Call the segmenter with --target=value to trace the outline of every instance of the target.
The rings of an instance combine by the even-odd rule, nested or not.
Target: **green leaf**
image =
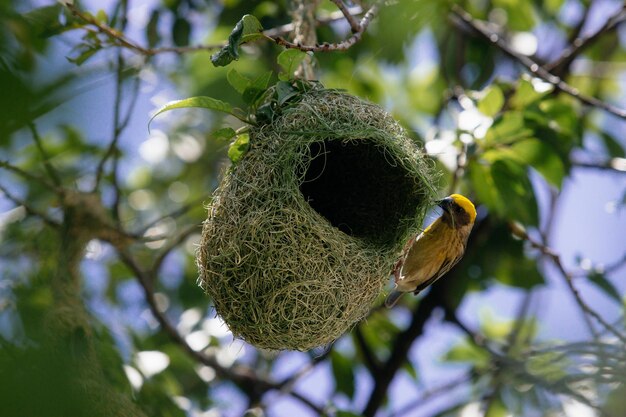
[[[493,84],[485,89],[482,93],[482,97],[478,101],[477,106],[479,111],[487,116],[493,117],[501,110],[504,103],[504,95],[501,89],[497,85]]]
[[[444,360],[450,362],[464,362],[473,364],[474,367],[481,368],[485,368],[489,366],[490,357],[488,352],[465,340],[464,340],[449,350],[444,356]]]
[[[251,85],[251,80],[240,73],[234,68],[231,68],[227,73],[227,81],[238,93],[243,94],[246,89]]]
[[[355,390],[355,380],[353,366],[353,362],[344,355],[334,349],[331,354],[331,364],[336,385],[336,390],[347,395],[350,399],[353,398]]]
[[[101,9],[99,9],[96,14],[95,17],[97,21],[103,24],[108,24],[109,19],[107,14],[105,10]]]
[[[500,201],[488,164],[479,162],[473,162],[468,165],[469,176],[472,186],[472,188],[476,194],[478,200],[483,204],[491,211],[498,213],[502,212],[502,201]]]
[[[91,48],[90,48],[81,52],[78,56],[74,57],[66,57],[66,59],[70,62],[75,64],[78,66],[82,65],[85,62],[97,52],[97,49]]]
[[[272,71],[268,71],[256,77],[253,81],[252,80],[251,86],[257,88],[261,90],[265,90],[267,89],[273,73]]]
[[[552,352],[548,351],[540,354],[532,355],[526,359],[525,366],[527,371],[532,375],[538,376],[544,379],[548,382],[553,382],[558,381],[567,376],[566,368],[567,364],[567,357],[557,352]]]
[[[550,92],[546,91],[541,93],[535,90],[530,80],[523,78],[518,81],[517,87],[509,102],[510,108],[515,109],[522,110],[531,104],[537,101]]]
[[[249,42],[263,37],[262,33],[263,29],[262,25],[256,17],[249,14],[245,14],[242,19],[243,25],[243,31],[242,36],[241,43]]]
[[[619,141],[612,136],[604,132],[600,132],[600,136],[609,155],[609,156],[613,158],[618,157],[622,158],[626,157],[626,154],[624,148]]]
[[[498,192],[499,198],[503,202],[502,206],[505,211],[505,215],[512,220],[517,220],[528,225],[538,225],[538,210],[533,188],[528,177],[527,170],[513,159],[507,158],[501,158],[494,161],[491,166],[491,173],[493,180]]]
[[[559,189],[561,188],[562,182],[566,174],[566,168],[556,149],[548,143],[539,140],[535,138],[531,138],[514,143],[509,149],[509,156],[536,169],[548,182]]]
[[[280,79],[285,81],[293,78],[295,72],[307,55],[306,53],[297,49],[286,49],[278,55],[277,60],[278,64],[284,69],[279,76]]]
[[[148,128],[154,118],[163,112],[175,109],[186,108],[202,108],[214,110],[234,115],[233,109],[231,105],[225,102],[210,97],[202,96],[198,96],[185,99],[172,101],[168,103],[156,111],[156,112],[151,118],[148,124]]]
[[[258,19],[251,15],[244,15],[243,17],[236,25],[229,36],[227,45],[222,48],[221,50],[211,56],[211,61],[215,67],[229,65],[234,60],[238,60],[239,56],[239,46],[243,43],[251,41],[263,37],[262,32],[263,28]]]
[[[622,298],[615,286],[609,281],[603,273],[595,271],[588,275],[589,281],[596,285],[600,289],[607,295],[621,304]]]
[[[402,367],[403,370],[407,372],[407,373],[411,378],[412,380],[417,381],[419,379],[417,371],[415,368],[414,364],[410,361],[406,361]]]
[[[188,46],[189,42],[191,30],[191,25],[185,18],[177,17],[174,22],[172,28],[172,35],[174,44],[179,47],[184,46]]]
[[[539,105],[539,109],[547,121],[547,126],[560,133],[570,136],[570,140],[580,136],[579,131],[580,118],[570,101],[565,101],[561,99],[548,99],[540,101]]]
[[[534,132],[525,126],[524,116],[522,112],[516,111],[509,111],[496,119],[485,136],[485,141],[487,144],[498,143],[513,143],[518,140],[531,137]]]
[[[290,99],[298,95],[300,92],[289,83],[284,81],[279,81],[276,85],[276,92],[278,105],[281,106]]]
[[[362,415],[350,411],[342,410],[337,410],[335,414],[336,417],[362,417]]]
[[[212,134],[212,135],[215,139],[222,140],[230,140],[236,136],[237,135],[236,131],[233,128],[227,127],[216,130]]]
[[[512,415],[507,409],[500,396],[498,396],[490,402],[489,406],[484,415],[486,417],[506,417]]]
[[[240,161],[248,151],[250,147],[249,138],[249,134],[240,134],[237,138],[230,146],[228,150],[228,156],[230,160],[234,163],[236,163]]]
[[[24,20],[37,36],[44,38],[50,37],[78,27],[84,26],[84,22],[75,17],[60,4],[55,5],[40,7],[27,12],[21,15]],[[64,20],[58,19],[64,12]]]
[[[158,9],[152,10],[152,12],[148,23],[146,27],[146,37],[148,41],[148,47],[153,48],[158,44],[160,40],[160,36],[158,30],[158,24],[160,16],[160,13]]]

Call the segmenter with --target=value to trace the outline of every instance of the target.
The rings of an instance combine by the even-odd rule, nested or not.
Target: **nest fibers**
[[[272,123],[250,130],[250,151],[227,172],[208,207],[209,215],[204,225],[198,260],[201,286],[213,298],[216,310],[235,335],[260,348],[306,350],[332,342],[365,316],[387,282],[393,264],[408,234],[417,230],[433,197],[432,177],[423,156],[401,127],[380,107],[339,91],[321,89],[304,93],[298,103],[286,109]]]

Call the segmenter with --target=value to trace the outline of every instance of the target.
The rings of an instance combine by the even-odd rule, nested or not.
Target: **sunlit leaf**
[[[234,68],[231,68],[227,73],[227,81],[238,93],[243,94],[246,89],[251,85],[251,80],[240,73]]]
[[[350,411],[342,410],[337,410],[335,414],[333,414],[337,417],[362,417],[362,415]]]
[[[557,381],[568,375],[565,369],[567,364],[567,358],[557,352],[552,352],[548,351],[543,353],[530,356],[525,362],[527,371],[533,375],[539,376],[549,381]]]
[[[507,153],[509,157],[518,161],[521,163],[530,165],[535,169],[552,185],[560,189],[563,180],[566,174],[565,165],[556,150],[550,144],[535,138],[528,138],[515,143],[507,149],[501,149],[497,152]]]
[[[484,415],[486,417],[506,417],[511,415],[506,406],[499,396],[491,401],[490,400],[489,406]]]
[[[537,101],[547,94],[549,92],[540,92],[536,91],[531,82],[531,81],[525,78],[521,78],[518,82],[517,87],[514,93],[509,101],[509,106],[514,109],[524,110],[524,108]]]
[[[249,138],[249,134],[243,134],[238,136],[236,140],[232,143],[228,150],[228,156],[230,160],[234,163],[239,162],[244,156],[250,148]]]
[[[509,111],[496,119],[485,135],[485,142],[490,143],[496,142],[499,143],[512,143],[521,139],[531,137],[533,132],[525,126],[524,117],[523,112]]]
[[[502,157],[493,161],[491,165],[491,174],[493,181],[498,193],[498,197],[502,202],[501,207],[507,217],[513,220],[517,220],[525,224],[534,225],[538,225],[538,213],[537,204],[532,186],[528,177],[528,172],[523,166],[516,162],[512,158]]]
[[[306,57],[307,55],[306,53],[297,49],[286,49],[279,54],[277,58],[277,63],[284,69],[280,76],[281,80],[287,80],[293,77],[293,75],[299,66]]]
[[[463,362],[472,364],[475,367],[483,369],[487,367],[489,363],[490,357],[489,353],[470,342],[464,340],[451,348],[444,356],[443,359],[450,362]]]
[[[225,102],[209,97],[201,96],[178,100],[173,101],[166,104],[156,111],[154,115],[151,118],[148,125],[149,126],[153,119],[161,113],[175,109],[186,108],[201,108],[214,110],[234,115],[232,106]]]
[[[251,86],[252,86],[261,90],[263,90],[267,89],[271,79],[273,72],[272,71],[268,71],[263,73],[257,77],[252,81]]]
[[[482,97],[478,101],[477,106],[479,111],[484,114],[491,117],[495,116],[502,108],[504,101],[504,96],[501,89],[496,85],[494,84],[485,89],[482,93]]]
[[[573,107],[572,103],[557,99],[544,99],[539,104],[539,110],[546,116],[548,127],[555,129],[559,132],[569,136],[574,142],[578,143],[579,132],[579,116]]]
[[[212,134],[212,136],[216,139],[225,140],[229,140],[235,137],[236,136],[236,132],[233,128],[227,127],[216,130]]]

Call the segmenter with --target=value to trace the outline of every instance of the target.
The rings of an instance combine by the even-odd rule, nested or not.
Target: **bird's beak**
[[[447,197],[440,200],[436,201],[437,205],[443,209],[444,211],[449,212],[449,210],[451,206],[454,201],[451,197]]]

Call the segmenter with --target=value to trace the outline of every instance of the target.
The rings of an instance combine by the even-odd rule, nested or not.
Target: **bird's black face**
[[[444,212],[443,215],[443,221],[448,224],[452,227],[461,227],[466,225],[471,222],[470,215],[459,205],[451,197],[447,197],[437,202],[438,206],[442,208]]]

